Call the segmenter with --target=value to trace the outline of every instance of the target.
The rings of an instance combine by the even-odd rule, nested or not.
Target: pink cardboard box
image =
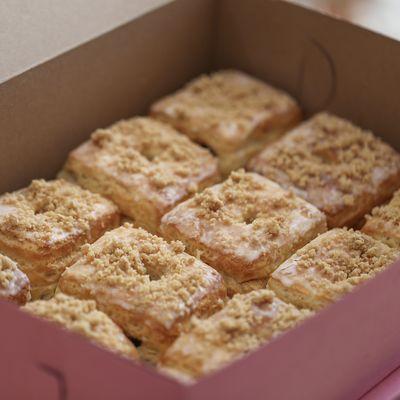
[[[400,368],[398,368],[381,382],[369,391],[366,395],[362,397],[362,400],[398,400],[400,397]]]
[[[285,2],[269,0],[178,0],[149,13],[24,73],[0,85],[0,172],[0,192],[22,187],[35,177],[52,178],[61,166],[68,152],[86,138],[91,131],[121,118],[146,112],[150,103],[161,96],[178,88],[185,82],[203,72],[229,67],[241,69],[288,91],[298,99],[308,114],[327,109],[372,130],[396,147],[400,148],[399,124],[400,112],[400,43],[352,25]],[[13,305],[0,302],[0,399],[169,399],[186,400],[221,399],[357,399],[366,394],[365,400],[395,398],[400,392],[400,372],[395,372],[380,384],[400,363],[400,320],[396,319],[400,297],[400,263],[396,263],[379,276],[298,327],[237,362],[191,385],[184,385],[143,366],[136,365],[95,346],[86,340],[21,312]]]

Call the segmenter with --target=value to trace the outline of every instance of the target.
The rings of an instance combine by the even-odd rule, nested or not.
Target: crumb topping
[[[193,143],[186,137],[167,125],[149,118],[136,117],[129,120],[120,121],[109,128],[98,130],[92,134],[91,139],[96,146],[102,150],[99,155],[108,166],[120,173],[145,175],[156,189],[162,189],[168,186],[188,181],[190,179],[195,179],[202,175],[205,164],[215,162],[209,151]]]
[[[334,229],[323,236],[307,245],[297,253],[296,260],[299,271],[315,268],[324,280],[317,283],[318,286],[325,285],[328,289],[332,283],[342,287],[344,291],[350,286],[356,285],[371,278],[384,268],[396,260],[399,254],[391,249],[387,246],[360,232],[349,229]]]
[[[30,300],[31,296],[30,291],[30,283],[28,278],[25,273],[20,270],[18,265],[12,260],[4,255],[0,254],[0,298],[4,298],[10,300],[19,304],[23,304]]]
[[[343,194],[342,198],[345,205],[353,205],[356,199],[355,195],[376,186],[374,182],[379,178],[379,172],[391,169],[400,170],[400,157],[391,147],[368,131],[364,131],[347,121],[326,113],[321,113],[299,127],[281,141],[277,142],[254,159],[250,166],[250,168],[274,179],[280,181],[280,175],[272,171],[273,169],[285,172],[284,184],[287,178],[290,183],[303,190],[310,190],[317,187],[334,187]],[[258,166],[259,161],[262,165]]]
[[[390,223],[396,226],[400,226],[400,189],[394,195],[391,201],[387,204],[373,209],[371,215],[366,216],[367,220],[373,219],[377,219],[381,221]]]
[[[159,107],[161,112],[173,117],[177,121],[169,121],[173,124],[183,126],[196,136],[202,137],[212,132],[230,141],[237,134],[246,138],[265,113],[279,113],[295,106],[294,100],[288,95],[262,82],[242,73],[234,71],[221,71],[208,75],[203,75],[191,82],[175,94],[164,99],[153,107],[157,114]],[[207,137],[203,138],[207,142]]]
[[[0,255],[0,289],[5,289],[9,287],[11,283],[15,278],[15,274],[19,271],[17,266],[12,260],[7,257]]]
[[[218,115],[236,117],[240,119],[248,120],[253,117],[252,112],[255,108],[266,109],[289,104],[291,103],[290,97],[262,82],[244,75],[230,71],[226,72],[222,71],[208,75],[203,75],[190,83],[186,86],[186,90],[194,95],[188,99],[183,105],[183,113],[185,110],[185,106],[190,109],[193,106],[206,104],[214,113],[209,116],[211,120]]]
[[[205,320],[202,320],[195,317],[191,319],[191,325],[188,329],[188,335],[194,334],[200,340],[217,347],[221,347],[234,354],[242,354],[254,349],[279,334],[291,328],[304,318],[312,314],[307,310],[298,310],[293,305],[285,303],[278,299],[272,291],[266,289],[262,289],[245,294],[238,294],[233,297],[222,310]]]
[[[100,287],[120,288],[132,293],[131,300],[138,306],[145,308],[155,304],[163,308],[168,315],[180,314],[194,307],[197,296],[204,294],[208,286],[213,282],[219,281],[220,277],[214,270],[184,252],[184,245],[180,242],[168,242],[140,228],[136,229],[127,223],[122,227],[103,235],[101,246],[87,245],[84,249],[85,257],[84,261],[97,267],[89,279]]]
[[[123,354],[133,356],[135,353],[133,346],[123,334],[121,330],[107,315],[102,312],[97,310],[95,302],[90,300],[81,300],[59,293],[50,300],[40,300],[29,303],[22,308],[30,313],[54,322],[74,332],[85,336],[111,350]]]
[[[270,249],[284,236],[290,236],[291,225],[295,217],[300,215],[306,218],[322,218],[322,214],[317,209],[298,198],[293,193],[280,188],[277,184],[257,175],[240,170],[232,173],[228,179],[221,184],[207,189],[195,196],[192,201],[187,202],[185,206],[192,208],[195,212],[195,218],[201,221],[208,231],[213,231],[213,243],[229,248],[235,248],[239,241],[242,243],[247,242],[254,248],[260,248],[267,244]],[[229,227],[238,227],[233,232],[229,232]],[[175,213],[175,217],[179,219],[179,207]],[[182,212],[186,212],[183,205]]]
[[[278,221],[283,220],[281,213],[290,211],[298,207],[298,203],[293,193],[282,189],[277,185],[256,176],[241,169],[231,173],[228,179],[221,184],[218,191],[209,188],[195,195],[194,200],[195,206],[199,208],[199,216],[204,219],[215,220],[229,224],[240,223],[253,223],[260,219],[271,218],[279,226]]]
[[[25,189],[3,195],[0,199],[0,209],[9,209],[13,212],[0,213],[0,232],[7,235],[11,235],[20,240],[25,239],[30,235],[35,238],[36,243],[45,245],[52,241],[55,236],[62,237],[71,232],[89,233],[90,225],[98,216],[96,211],[100,205],[111,207],[112,203],[98,195],[90,192],[63,180],[46,181],[42,180],[35,180]]]

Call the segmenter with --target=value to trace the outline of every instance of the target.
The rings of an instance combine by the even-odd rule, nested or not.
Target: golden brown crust
[[[156,366],[159,360],[161,354],[159,349],[157,349],[153,347],[147,343],[143,343],[137,348],[140,358],[141,361],[146,364],[153,367]]]
[[[30,288],[29,278],[21,271],[16,263],[9,258],[1,254],[0,255],[0,299],[11,301],[20,305],[24,304],[31,299]]]
[[[156,102],[151,108],[151,114],[157,118],[170,124],[193,139],[210,147],[221,159],[221,170],[225,174],[244,165],[247,160],[269,142],[275,140],[289,128],[298,122],[301,117],[301,112],[295,100],[285,93],[270,86],[263,82],[238,71],[229,70],[201,76],[188,84],[181,90]]]
[[[135,229],[129,223],[123,226],[107,233],[94,244],[86,247],[84,257],[65,271],[60,281],[59,288],[64,292],[78,297],[95,299],[100,309],[105,312],[124,329],[127,334],[140,340],[148,347],[161,353],[176,338],[183,326],[191,315],[207,316],[220,308],[226,295],[222,277],[213,269],[195,258],[184,253],[184,246],[178,242],[169,243],[141,229]]]
[[[268,287],[275,291],[280,298],[301,308],[320,309],[336,300],[356,286],[370,279],[397,259],[399,253],[391,249],[387,246],[358,231],[337,228],[323,234],[298,251],[273,273],[268,283]]]
[[[205,187],[220,180],[217,160],[205,149],[193,143],[186,137],[165,124],[148,118],[135,117],[129,120],[119,122],[106,129],[100,129],[93,133],[90,140],[71,152],[64,168],[64,173],[72,175],[79,184],[93,191],[100,193],[113,200],[125,214],[132,218],[137,226],[142,226],[153,233],[157,232],[160,218],[175,205]]]
[[[326,214],[329,227],[352,226],[375,206],[386,200],[400,185],[400,155],[388,145],[369,132],[364,131],[347,121],[322,112],[289,133],[281,141],[277,142],[252,159],[248,165],[248,169],[261,174],[293,190],[297,194],[316,206]]]
[[[119,221],[119,213],[117,207],[107,200],[98,195],[82,189],[77,186],[62,180],[48,181],[34,180],[29,187],[13,193],[6,194],[0,197],[0,251],[17,261],[21,269],[28,275],[32,288],[32,298],[51,296],[63,270],[74,261],[81,245],[95,240],[107,230],[118,225]]]
[[[235,295],[222,310],[205,320],[193,318],[185,333],[182,333],[161,359],[159,367],[162,371],[184,380],[196,378],[216,370],[264,344],[283,332],[293,327],[303,319],[311,315],[309,311],[297,309],[293,306],[285,303],[276,297],[272,291],[263,289],[242,295]]]
[[[389,203],[379,207],[374,208],[371,213],[371,215],[366,216],[366,222],[362,229],[363,232],[377,239],[394,248],[400,249],[400,191],[397,191]]]
[[[245,166],[247,161],[260,152],[267,146],[281,138],[292,125],[285,129],[281,128],[281,129],[268,130],[265,135],[261,136],[259,135],[254,138],[250,138],[241,148],[231,152],[218,154],[219,168],[223,178],[227,178],[231,172],[239,169]]]
[[[180,240],[185,243],[188,252],[198,257],[221,272],[225,276],[229,276],[239,283],[265,278],[287,258],[294,252],[326,229],[325,216],[318,209],[272,182],[256,174],[239,171],[231,174],[230,178],[223,183],[207,189],[193,198],[181,204],[163,217],[161,227],[162,234],[169,239]],[[236,290],[232,285],[231,290]]]
[[[220,274],[223,276],[225,284],[227,291],[228,297],[231,297],[236,294],[243,294],[248,293],[254,290],[265,289],[267,285],[268,278],[260,279],[256,279],[243,282],[239,282],[230,276],[225,274]]]
[[[40,300],[32,302],[22,308],[29,313],[56,323],[61,326],[71,331],[79,334],[85,336],[92,341],[111,351],[132,359],[138,359],[138,353],[135,347],[123,333],[121,329],[104,313],[96,309],[96,302],[88,300],[79,300],[61,293],[57,293],[51,300]]]

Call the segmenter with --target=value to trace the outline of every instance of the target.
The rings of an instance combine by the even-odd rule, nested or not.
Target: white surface
[[[291,0],[294,2],[310,7],[319,9],[338,16],[375,31],[396,39],[400,39],[400,0]]]
[[[28,69],[116,27],[165,3],[171,0],[0,0],[0,83]]]

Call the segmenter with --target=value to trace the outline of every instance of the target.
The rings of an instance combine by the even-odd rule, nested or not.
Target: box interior
[[[395,99],[400,87],[397,72],[400,67],[399,44],[395,41],[352,25],[285,2],[270,0],[253,0],[245,2],[238,0],[178,0],[116,29],[24,73],[0,85],[0,147],[5,150],[0,159],[0,193],[22,187],[35,177],[51,178],[55,175],[70,150],[87,138],[94,129],[105,126],[119,119],[145,113],[152,101],[178,88],[190,79],[201,73],[224,68],[239,68],[287,90],[299,100],[307,115],[325,109],[335,112],[374,132],[399,148],[400,140],[397,134],[397,117],[400,112],[400,103]]]
[[[32,178],[50,178],[55,176],[70,150],[86,139],[94,129],[105,126],[121,118],[145,113],[152,101],[178,88],[190,79],[201,73],[224,68],[241,69],[288,91],[298,99],[307,115],[326,109],[348,118],[360,125],[371,130],[399,149],[400,145],[397,123],[400,107],[397,95],[400,90],[400,43],[339,20],[328,17],[286,2],[258,0],[177,0],[26,72],[0,85],[0,147],[3,151],[0,160],[0,193],[26,186]],[[400,323],[390,323],[394,305],[400,298],[396,285],[400,285],[399,266],[390,269],[373,281],[297,329],[239,363],[201,381],[184,392],[184,398],[199,399],[211,390],[216,399],[222,390],[236,400],[247,392],[256,400],[279,387],[287,394],[300,383],[295,371],[300,368],[306,372],[306,383],[296,398],[318,398],[326,388],[324,399],[344,394],[360,396],[392,370],[400,359],[400,346],[395,339],[400,333]],[[360,323],[376,325],[370,312],[378,315],[384,306],[378,326],[351,351],[345,336],[354,341],[361,333]],[[366,347],[369,341],[377,340],[386,334],[384,341],[372,349]],[[250,368],[257,372],[244,383],[241,376]],[[325,377],[312,387],[311,383],[319,374]],[[353,361],[343,368],[342,363],[351,355]],[[278,357],[284,350],[286,366]],[[310,350],[310,359],[303,363],[306,352]],[[342,347],[350,354],[337,355]],[[268,379],[262,378],[273,370]],[[350,316],[346,308],[356,314]],[[285,369],[292,372],[285,377]],[[272,389],[265,390],[267,382]],[[371,302],[366,310],[365,301]]]

